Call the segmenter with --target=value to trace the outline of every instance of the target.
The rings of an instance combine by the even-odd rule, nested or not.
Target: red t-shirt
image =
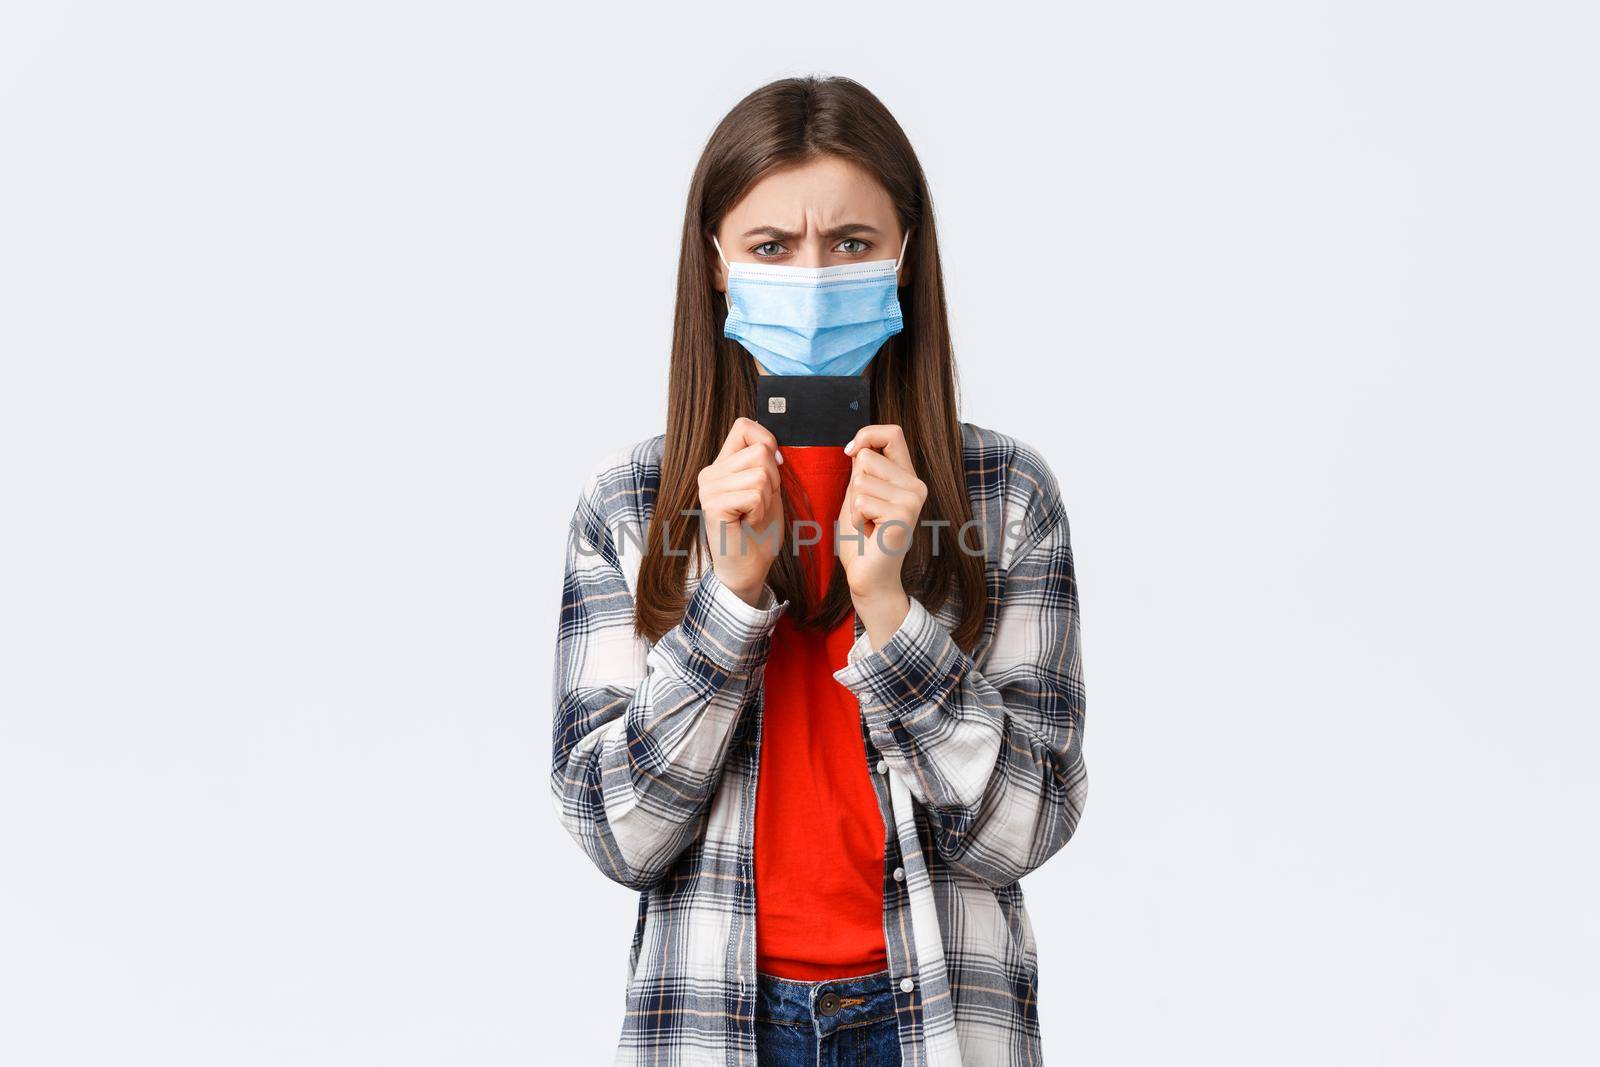
[[[766,664],[754,845],[758,969],[777,976],[810,981],[867,974],[887,967],[883,922],[884,824],[867,761],[857,698],[831,676],[845,665],[854,634],[852,615],[828,632],[796,629],[787,613],[779,618]],[[781,471],[796,514],[785,514],[785,552],[796,520],[809,518],[821,525],[820,541],[802,550],[802,566],[819,597],[825,591],[834,566],[833,529],[851,473],[852,459],[835,447],[787,447]]]

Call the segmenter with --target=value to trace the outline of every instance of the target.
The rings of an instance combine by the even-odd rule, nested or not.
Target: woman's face
[[[715,235],[728,262],[759,262],[801,267],[823,267],[853,262],[895,259],[903,236],[889,193],[867,170],[840,157],[826,155],[763,175],[721,221]],[[711,257],[716,274],[715,287],[720,293],[726,290],[726,271],[712,248]]]

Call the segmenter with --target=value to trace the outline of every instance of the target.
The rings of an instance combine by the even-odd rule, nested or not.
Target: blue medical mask
[[[762,263],[728,263],[714,234],[712,239],[728,274],[726,298],[728,309],[723,335],[737,340],[772,375],[859,375],[888,338],[902,331],[902,315],[897,296],[897,273],[910,234],[907,230],[899,258],[814,268]]]

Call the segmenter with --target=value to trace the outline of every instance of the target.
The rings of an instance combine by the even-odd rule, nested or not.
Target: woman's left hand
[[[882,648],[903,622],[910,605],[901,582],[901,570],[927,495],[927,487],[915,472],[901,426],[876,423],[862,428],[844,448],[854,461],[852,475],[841,509],[839,552],[855,607],[874,648]]]

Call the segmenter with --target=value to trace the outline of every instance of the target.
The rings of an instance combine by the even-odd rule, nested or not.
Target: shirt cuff
[[[914,597],[908,597],[910,607],[903,622],[881,649],[874,650],[865,630],[853,643],[847,655],[847,665],[834,673],[833,678],[856,694],[871,727],[887,726],[886,719],[903,717],[909,710],[940,699],[959,683],[972,663],[944,626]]]
[[[789,600],[778,601],[770,585],[763,584],[760,604],[749,605],[721,581],[714,570],[707,568],[686,607],[681,626],[690,644],[720,669],[729,674],[743,674],[765,659],[772,633],[779,618],[789,606]]]

